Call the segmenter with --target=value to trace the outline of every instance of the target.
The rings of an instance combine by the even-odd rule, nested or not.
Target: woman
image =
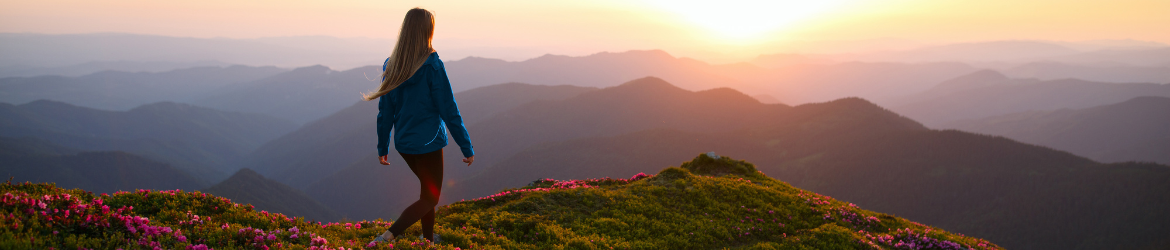
[[[467,130],[464,125],[442,62],[431,46],[434,22],[432,13],[424,9],[414,8],[407,12],[396,45],[391,55],[384,63],[381,84],[377,91],[364,95],[365,100],[379,99],[379,113],[377,117],[378,148],[380,164],[387,165],[389,134],[394,127],[394,147],[421,183],[420,199],[408,206],[386,232],[376,238],[374,242],[391,241],[400,237],[408,227],[421,220],[424,239],[434,242],[434,208],[439,200],[443,171],[443,156],[442,149],[448,142],[448,129],[459,146],[468,166],[474,161],[474,153]]]

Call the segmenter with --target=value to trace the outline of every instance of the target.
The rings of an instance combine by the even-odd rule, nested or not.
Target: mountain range
[[[829,101],[845,97],[860,97],[888,107],[896,107],[908,97],[926,91],[938,83],[978,71],[973,65],[954,62],[889,62],[825,61],[786,59],[792,62],[771,63],[758,60],[752,63],[712,64],[688,58],[675,57],[661,50],[606,52],[577,57],[550,55],[517,62],[471,57],[445,62],[455,91],[460,91],[508,82],[519,82],[542,85],[570,85],[592,87],[610,87],[632,79],[653,75],[692,91],[727,87],[762,98],[770,103],[798,104]],[[266,114],[304,124],[341,110],[356,101],[361,93],[374,89],[381,73],[377,65],[341,71],[318,65],[288,70],[270,67],[207,67],[152,73],[103,72],[77,77],[48,76],[0,78],[0,101],[19,103],[40,99],[48,99],[95,108],[122,110],[159,101],[183,102],[229,111]],[[1140,82],[1163,83],[1170,81],[1165,65],[1148,66],[1113,63],[1084,64],[1052,61],[994,66],[1012,77],[1058,80],[1072,77],[1104,82]],[[804,55],[788,55],[789,58],[804,58]],[[935,121],[923,121],[933,126]]]
[[[863,99],[849,98],[831,102],[793,106],[760,103],[748,96],[728,88],[691,92],[655,78],[644,78],[614,87],[585,91],[562,99],[538,100],[514,107],[483,120],[467,123],[477,150],[477,164],[470,167],[454,164],[448,166],[444,186],[444,203],[485,196],[507,187],[521,185],[542,178],[592,178],[624,176],[653,170],[643,167],[669,165],[674,159],[698,152],[712,151],[757,163],[756,167],[769,176],[846,201],[975,236],[991,239],[1008,248],[1097,248],[1109,246],[1141,247],[1160,244],[1161,225],[1170,219],[1153,212],[1170,207],[1166,186],[1170,169],[1163,165],[1133,163],[1103,164],[1065,152],[1006,139],[963,132],[933,130]],[[312,183],[303,190],[349,218],[390,218],[415,198],[416,180],[394,156],[390,167],[375,163],[371,137],[367,143],[347,143],[342,151],[359,157],[337,157],[314,165],[326,172],[286,171],[303,177],[297,181],[273,178],[291,184]],[[336,115],[317,122],[324,124],[371,124],[373,109],[353,113],[352,121]],[[287,154],[291,161],[309,161],[334,155],[303,150]],[[353,138],[370,137],[373,127],[352,131]],[[313,134],[329,130],[306,128],[293,134]],[[446,162],[455,163],[459,157],[451,151]],[[281,173],[280,167],[260,173]],[[1058,211],[1047,211],[1052,207],[1063,207]]]
[[[443,203],[513,213],[550,205],[533,201],[490,205],[457,201],[496,196],[512,187],[545,188],[540,180],[618,177],[653,172],[704,151],[751,161],[760,174],[870,209],[990,240],[1008,248],[1033,249],[1160,249],[1170,245],[1163,236],[1170,232],[1170,198],[1169,135],[1170,85],[1166,48],[1157,46],[1099,47],[1036,41],[1013,41],[951,45],[860,55],[789,54],[762,56],[753,62],[717,65],[653,50],[573,56],[549,55],[517,62],[471,57],[445,62],[478,155],[474,166],[458,164],[461,155],[452,147],[447,148]],[[318,65],[287,70],[273,67],[219,66],[136,73],[108,71],[78,76],[0,77],[0,103],[0,120],[0,169],[18,181],[57,182],[60,186],[106,192],[138,189],[200,189],[263,209],[320,220],[392,218],[417,197],[417,182],[400,158],[392,156],[390,167],[376,164],[374,129],[375,103],[357,101],[359,93],[375,88],[380,71],[376,65],[341,71]],[[272,53],[311,43],[289,38],[237,43],[245,49],[262,44],[285,44],[255,52]],[[215,50],[217,41],[165,38],[188,47]],[[494,216],[487,213],[461,209],[457,216]],[[107,35],[105,42],[139,38]],[[20,53],[0,48],[0,54]],[[16,37],[2,33],[0,40]]]
[[[227,112],[184,104],[163,102],[145,105],[126,111],[110,111],[81,107],[54,101],[41,100],[19,105],[0,103],[0,136],[21,138],[26,137],[39,138],[55,144],[83,151],[124,151],[181,169],[209,183],[217,182],[236,170],[245,156],[263,143],[294,130],[296,125],[287,121],[262,115]]]
[[[253,160],[249,165],[270,178],[280,181],[294,187],[303,188],[319,180],[356,162],[367,160],[376,160],[376,142],[376,136],[370,136],[371,131],[375,131],[376,101],[360,102],[330,116],[306,125],[295,131],[274,140],[257,149],[249,158]],[[455,95],[466,124],[470,126],[498,113],[532,101],[562,99],[595,89],[571,86],[547,86],[512,83],[491,86],[460,92]],[[448,154],[449,159],[460,159],[459,154]]]
[[[892,110],[933,128],[959,120],[976,119],[1021,112],[1066,109],[1080,109],[1121,102],[1138,96],[1155,96],[1170,97],[1170,84],[1146,83],[1114,83],[1096,82],[1074,79],[1049,80],[1045,81],[1032,79],[1012,79],[998,72],[988,70],[984,70],[943,82],[928,90],[902,98],[890,106]]]
[[[361,99],[361,93],[372,91],[377,87],[381,72],[380,66],[367,66],[344,71],[336,71],[324,66],[317,65],[299,68],[261,79],[229,85],[215,90],[193,101],[193,104],[222,110],[269,115],[303,124],[334,113]]]
[[[54,76],[14,77],[0,78],[0,102],[20,104],[43,99],[47,99],[85,107],[110,110],[126,110],[142,105],[164,101],[189,103],[212,91],[232,84],[257,80],[272,76],[287,71],[274,67],[253,67],[236,65],[225,67],[198,67],[159,72],[136,72],[106,71],[74,77],[68,76]]]
[[[1142,96],[1118,103],[1081,109],[1067,109],[1025,112],[996,116],[975,120],[961,120],[942,126],[960,130],[1007,137],[1022,142],[1045,146],[1069,152],[1103,162],[1142,161],[1170,164],[1170,128],[1170,97]]]
[[[1033,78],[1043,80],[1078,79],[1097,82],[1128,83],[1158,83],[1165,84],[1170,83],[1170,64],[1159,66],[1133,66],[1110,63],[1098,65],[1091,65],[1043,61],[1023,64],[1000,70],[1003,74],[1012,78]]]
[[[338,214],[315,200],[299,190],[290,187],[279,182],[270,180],[250,169],[244,167],[227,179],[202,191],[215,195],[228,198],[237,203],[254,205],[258,209],[319,221],[336,221],[343,219]]]
[[[0,174],[16,182],[54,182],[58,187],[69,188],[78,188],[99,193],[113,193],[119,191],[134,191],[138,189],[171,190],[177,189],[194,190],[207,186],[208,182],[194,177],[189,173],[166,164],[125,152],[113,151],[83,152],[75,149],[54,144],[46,140],[27,137],[20,138],[0,137]]]

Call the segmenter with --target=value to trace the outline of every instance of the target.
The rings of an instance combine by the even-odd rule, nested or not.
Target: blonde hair
[[[377,91],[370,93],[363,93],[363,100],[372,100],[386,94],[399,86],[413,75],[426,61],[430,54],[434,51],[431,45],[434,27],[434,18],[431,12],[421,8],[414,8],[408,11],[402,24],[397,42],[382,74],[382,81]]]

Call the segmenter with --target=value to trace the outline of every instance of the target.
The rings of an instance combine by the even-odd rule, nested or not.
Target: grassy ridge
[[[0,206],[0,248],[130,249],[159,247],[173,249],[299,249],[334,248],[399,249],[681,249],[744,248],[755,249],[1000,249],[984,240],[954,234],[889,215],[863,210],[853,205],[799,189],[762,175],[749,163],[728,158],[703,155],[653,176],[640,174],[629,179],[539,180],[529,185],[479,199],[455,203],[440,208],[437,232],[442,236],[443,244],[426,246],[416,239],[401,239],[391,244],[373,245],[364,244],[388,226],[386,221],[319,223],[263,211],[200,192],[150,191],[96,195],[80,190],[62,190],[50,184],[4,184],[0,191],[5,193]],[[417,235],[417,225],[409,230],[407,235]]]

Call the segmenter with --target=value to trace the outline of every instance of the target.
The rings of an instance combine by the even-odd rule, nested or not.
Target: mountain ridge
[[[999,135],[1025,142],[1043,145],[1071,152],[1104,162],[1147,161],[1170,165],[1170,158],[1164,157],[1170,154],[1170,148],[1155,145],[1170,145],[1170,133],[1163,129],[1170,126],[1170,105],[1170,97],[1148,96],[1140,96],[1122,102],[1080,109],[1066,109],[1017,113],[991,117],[985,119],[960,121],[947,125],[956,129],[987,134]]]
[[[110,111],[81,107],[57,101],[41,100],[19,105],[0,103],[0,117],[4,118],[0,125],[0,136],[15,137],[36,137],[61,145],[85,151],[124,151],[165,163],[188,172],[207,182],[216,182],[234,171],[244,156],[263,142],[296,128],[290,122],[268,116],[222,111],[186,104],[163,102],[145,105],[126,111]]]
[[[248,168],[243,168],[224,181],[203,190],[204,192],[231,199],[237,203],[250,204],[259,209],[319,221],[339,221],[342,217],[302,192],[279,182],[273,181]]]

